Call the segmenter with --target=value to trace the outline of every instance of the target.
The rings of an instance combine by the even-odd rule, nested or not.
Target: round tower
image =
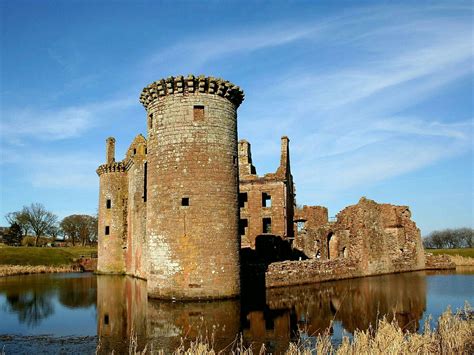
[[[115,161],[115,140],[112,136],[106,139],[106,164],[101,165],[97,170],[99,177],[99,197],[98,220],[98,262],[97,271],[100,273],[125,273],[125,266],[124,249],[126,246],[126,232],[127,188],[127,177],[124,163]]]
[[[238,223],[239,214],[238,201],[237,122],[236,110],[243,100],[243,90],[227,81],[205,76],[171,77],[154,82],[143,89],[140,99],[147,111],[148,140],[147,149],[147,221],[146,227],[149,265],[147,286],[149,296],[157,298],[202,299],[236,297],[240,292],[240,273]]]

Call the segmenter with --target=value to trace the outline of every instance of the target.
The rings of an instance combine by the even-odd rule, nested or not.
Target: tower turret
[[[96,171],[99,177],[99,197],[98,220],[98,264],[97,271],[101,273],[125,273],[125,262],[124,251],[127,245],[126,235],[127,217],[127,199],[128,189],[126,168],[123,162],[115,162],[115,140],[112,136],[106,139],[106,156],[107,162],[99,167]]]
[[[210,77],[185,76],[171,77],[154,82],[143,89],[140,99],[147,111],[148,126],[147,153],[147,223],[146,227],[148,248],[148,293],[150,297],[167,298],[222,298],[238,296],[240,292],[240,276],[238,221],[239,217],[238,196],[237,108],[243,100],[243,93],[240,88],[227,81]]]
[[[112,137],[108,137],[106,141],[106,163],[109,164],[115,162],[115,138]]]

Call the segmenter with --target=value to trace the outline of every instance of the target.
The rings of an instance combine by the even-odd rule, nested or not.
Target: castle
[[[265,260],[271,260],[265,275],[265,284],[269,287],[341,278],[424,269],[425,263],[420,234],[406,206],[381,205],[365,199],[341,212],[336,221],[328,221],[327,209],[319,206],[306,206],[296,210],[294,185],[290,167],[288,137],[282,137],[280,165],[275,173],[258,176],[252,163],[250,143],[237,139],[237,110],[244,98],[243,90],[228,81],[211,77],[189,75],[172,77],[154,82],[143,89],[140,100],[147,112],[147,138],[141,135],[136,136],[122,161],[115,161],[115,139],[110,137],[106,142],[106,162],[96,170],[100,180],[99,203],[99,224],[98,273],[129,274],[147,280],[147,293],[151,298],[190,299],[230,298],[240,295],[242,253],[244,249],[266,254]]]

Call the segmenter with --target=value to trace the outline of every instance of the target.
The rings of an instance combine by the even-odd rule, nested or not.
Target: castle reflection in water
[[[289,341],[309,339],[328,329],[332,331],[337,325],[350,333],[357,329],[365,330],[379,318],[385,316],[390,320],[395,319],[404,330],[417,331],[426,305],[426,275],[422,272],[364,278],[287,288],[262,290],[253,287],[250,294],[243,294],[241,300],[233,300],[206,302],[177,302],[147,299],[146,282],[135,278],[116,276],[97,276],[97,321],[100,344],[99,352],[108,353],[112,350],[118,353],[126,352],[131,336],[136,335],[139,350],[147,344],[148,349],[162,349],[168,352],[175,350],[182,342],[186,343],[200,336],[212,343],[215,350],[221,350],[229,346],[242,332],[244,345],[259,349],[263,343],[269,352],[285,352]]]

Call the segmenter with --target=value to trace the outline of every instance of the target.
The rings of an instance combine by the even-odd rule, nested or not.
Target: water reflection
[[[137,346],[141,351],[147,343],[148,348],[163,349],[167,352],[174,350],[180,345],[182,340],[186,343],[201,336],[212,342],[215,349],[224,349],[240,331],[240,303],[236,300],[232,300],[213,302],[172,302],[147,299],[146,282],[141,280],[128,277],[110,276],[98,276],[97,310],[98,316],[98,333],[100,341],[99,353],[109,353],[113,350],[119,353],[127,352],[130,339],[134,334],[137,338]]]
[[[58,300],[59,304],[68,308],[87,308],[96,304],[96,285],[95,278],[91,277],[86,277],[74,275],[47,275],[50,277],[45,277],[45,275],[29,275],[0,278],[0,295],[5,295],[5,302],[2,306],[2,311],[17,315],[19,323],[27,325],[30,328],[38,327],[44,319],[51,317],[56,311],[55,305]]]
[[[267,350],[274,353],[285,352],[289,341],[314,340],[314,336],[331,325],[336,341],[341,338],[342,331],[352,332],[356,329],[365,329],[383,315],[396,320],[402,328],[413,331],[418,330],[423,322],[422,317],[431,313],[435,319],[450,305],[455,309],[462,306],[465,300],[474,303],[473,268],[456,272],[419,272],[339,281],[296,287],[265,290],[260,287],[245,287],[241,300],[209,302],[169,302],[147,299],[146,281],[120,276],[94,276],[90,274],[35,275],[0,278],[0,334],[71,336],[91,336],[80,341],[74,340],[69,344],[71,352],[82,353],[94,353],[97,339],[93,335],[100,337],[99,353],[126,353],[131,335],[136,334],[138,349],[143,349],[146,344],[154,349],[164,349],[166,353],[176,350],[184,337],[186,343],[200,335],[213,344],[215,349],[223,349],[233,342],[239,334],[243,334],[244,344],[258,350],[263,343]],[[4,345],[7,353],[29,353],[40,345],[47,348],[48,338],[37,339],[8,337],[8,341],[0,337],[0,350]],[[48,348],[48,352],[58,352]]]
[[[147,343],[155,349],[174,350],[180,345],[182,338],[193,339],[199,336],[206,337],[213,342],[215,350],[223,349],[231,343],[239,333],[243,333],[245,345],[257,349],[263,344],[272,352],[284,352],[290,342],[302,337],[314,336],[330,327],[332,321],[339,322],[346,332],[352,332],[356,329],[366,329],[380,317],[385,315],[389,320],[395,319],[404,330],[417,331],[426,305],[426,283],[424,273],[407,273],[398,275],[390,275],[317,284],[305,286],[267,290],[263,296],[266,302],[258,302],[259,295],[255,295],[256,303],[241,303],[237,301],[193,302],[171,302],[146,299],[146,282],[126,277],[101,276],[97,278],[98,286],[98,329],[102,352],[109,352],[113,349],[120,352],[127,351],[126,347],[133,332],[137,337],[140,350]]]

